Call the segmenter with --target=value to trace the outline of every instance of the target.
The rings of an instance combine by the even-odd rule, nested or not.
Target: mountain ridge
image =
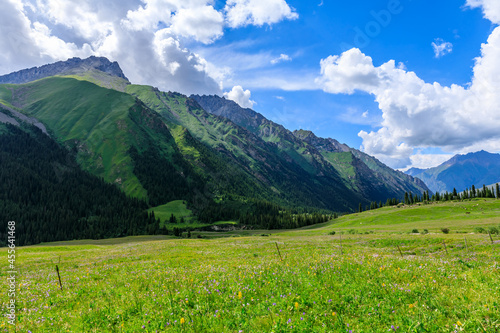
[[[476,187],[500,182],[500,154],[494,154],[481,150],[481,151],[464,154],[458,154],[436,167],[425,169],[411,168],[404,173],[410,174],[415,177],[422,179],[433,192],[452,192],[454,188],[458,191],[462,191],[474,185]]]
[[[273,142],[286,151],[298,163],[319,173],[325,173],[329,166],[333,166],[337,172],[343,176],[346,185],[354,190],[358,190],[373,201],[378,201],[385,197],[403,197],[405,192],[420,193],[428,188],[419,180],[389,168],[374,158],[331,138],[326,139],[317,137],[312,131],[301,130],[289,131],[281,125],[267,119],[259,113],[249,108],[243,108],[233,101],[214,95],[205,96],[191,95],[205,110],[216,115],[226,117],[257,135],[268,142]],[[342,161],[343,167],[338,166]]]
[[[105,87],[123,91],[125,86],[131,83],[124,74],[117,62],[112,62],[104,57],[91,56],[87,58],[83,59],[77,57],[71,58],[65,61],[60,61],[50,64],[21,70],[0,76],[0,84],[21,84],[31,82],[48,77],[55,76],[71,76],[75,78],[82,78]]]
[[[210,223],[222,220],[234,220],[270,228],[303,226],[306,220],[312,221],[311,216],[298,220],[290,214],[303,214],[308,212],[347,213],[390,198],[402,198],[406,191],[420,194],[427,189],[412,178],[394,171],[373,158],[333,139],[318,138],[313,132],[300,130],[292,132],[251,109],[244,109],[235,103],[217,96],[187,96],[174,92],[164,92],[152,86],[130,84],[117,65],[105,59],[93,57],[84,60],[74,59],[49,65],[45,71],[33,70],[19,74],[7,76],[11,82],[22,79],[32,81],[20,84],[0,84],[0,123],[9,123],[21,127],[27,122],[44,127],[47,135],[70,152],[81,169],[119,188],[128,196],[144,202],[151,209],[175,200],[184,200],[200,221]],[[0,135],[10,135],[8,131],[4,133],[0,125]],[[322,221],[324,217],[315,216],[314,221]],[[100,70],[102,63],[107,72]]]

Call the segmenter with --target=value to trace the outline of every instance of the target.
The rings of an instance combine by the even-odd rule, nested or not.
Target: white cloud
[[[491,151],[500,151],[500,145],[492,145],[500,143],[500,132],[497,127],[500,122],[500,113],[498,108],[500,101],[500,27],[496,27],[488,39],[488,43],[482,45],[480,57],[476,59],[472,83],[467,87],[452,85],[448,88],[437,83],[426,83],[415,74],[395,66],[395,61],[391,60],[377,67],[373,65],[372,59],[364,54],[358,49],[352,49],[339,56],[331,56],[321,61],[321,75],[316,81],[326,92],[352,94],[356,91],[362,91],[373,95],[384,115],[380,130],[368,133],[362,130],[359,135],[363,140],[363,149],[368,153],[374,155],[392,167],[403,168],[412,163],[411,158],[416,147],[440,147],[445,151],[473,151],[477,147],[490,143]]]
[[[435,54],[435,58],[439,58],[452,52],[453,50],[453,44],[449,42],[446,42],[442,39],[438,38],[433,42],[431,44],[432,46]]]
[[[277,64],[281,62],[290,61],[292,61],[292,58],[286,54],[281,54],[280,57],[272,59],[271,62],[272,65]]]
[[[292,19],[298,17],[284,0],[271,0],[267,2],[259,0],[239,1],[230,1],[225,8],[215,10],[215,0],[109,0],[104,4],[99,0],[5,0],[0,2],[0,19],[2,31],[0,35],[0,74],[74,57],[86,57],[91,55],[104,56],[119,63],[125,74],[133,83],[154,85],[163,90],[174,90],[182,93],[221,94],[223,84],[232,73],[232,67],[242,71],[247,67],[257,68],[264,63],[269,64],[273,57],[269,54],[252,55],[240,54],[238,63],[232,60],[222,64],[209,63],[200,53],[192,52],[183,46],[195,41],[205,44],[209,44],[222,37],[229,18],[239,12],[246,14],[244,23],[239,21],[238,26],[250,24],[260,25],[276,23],[284,19]],[[233,81],[228,86],[236,85]]]
[[[75,56],[89,56],[92,52],[90,45],[86,43],[79,47],[75,44],[71,42],[67,42],[51,34],[51,31],[48,26],[37,21],[31,21],[27,16],[24,5],[21,2],[8,0],[0,2],[0,19],[2,30],[0,37],[0,73],[7,73],[27,67],[38,66],[54,60],[60,60]]]
[[[500,24],[500,2],[496,0],[466,0],[466,4],[471,8],[482,8],[485,18],[496,24]]]
[[[426,169],[438,166],[452,158],[455,155],[451,154],[425,154],[420,152],[415,154],[410,157],[411,163],[411,167],[419,168],[422,169]]]
[[[217,11],[204,0],[146,0],[142,3],[136,0],[110,0],[104,7],[99,0],[74,1],[39,0],[24,6],[19,2],[4,1],[0,3],[0,19],[2,23],[0,70],[3,73],[74,57],[87,57],[91,55],[105,56],[119,63],[128,78],[134,83],[154,85],[163,90],[172,90],[187,94],[195,93],[206,94],[221,93],[219,71],[200,56],[182,47],[180,38],[189,38],[208,43],[222,35],[223,15]],[[64,31],[65,40],[58,36],[59,31]],[[158,24],[163,21],[161,30]],[[10,30],[5,31],[4,26]]]
[[[249,90],[245,90],[240,86],[234,86],[230,92],[228,92],[224,93],[224,97],[235,102],[244,108],[252,108],[255,103],[255,101],[250,100],[251,96],[251,92]]]
[[[223,35],[223,27],[224,19],[222,14],[214,9],[212,6],[202,6],[192,9],[181,8],[172,19],[172,32],[176,35],[184,37],[191,37],[198,41],[207,44],[209,44]]]
[[[281,21],[285,19],[293,20],[298,18],[298,14],[287,4],[285,0],[227,0],[225,8],[227,24],[233,28],[250,25],[262,26],[262,25],[266,24],[270,25]]]

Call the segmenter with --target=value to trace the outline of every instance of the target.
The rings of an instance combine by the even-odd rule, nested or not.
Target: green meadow
[[[170,218],[173,214],[179,223],[182,217],[186,222],[191,222],[193,219],[193,215],[191,210],[186,207],[186,202],[182,200],[175,200],[163,205],[151,208],[148,211],[148,213],[154,212],[156,218],[159,218],[162,226],[169,222]]]
[[[500,200],[476,200],[461,202],[450,202],[408,207],[390,207],[345,216],[323,224],[297,230],[266,231],[260,230],[234,231],[227,233],[194,232],[191,239],[166,236],[147,236],[95,241],[74,241],[45,244],[17,249],[17,332],[500,332],[500,237],[496,234],[478,233],[478,227],[494,231],[500,227]],[[7,249],[0,249],[1,288],[6,291]],[[3,317],[0,331],[16,332]],[[6,314],[7,292],[2,292],[2,312]],[[59,266],[63,290],[59,285],[55,265]]]

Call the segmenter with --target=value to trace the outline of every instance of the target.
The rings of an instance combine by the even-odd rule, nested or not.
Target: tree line
[[[9,221],[16,221],[16,246],[28,245],[46,242],[79,239],[94,239],[160,233],[159,221],[146,212],[147,206],[146,202],[128,197],[113,184],[108,184],[102,179],[80,169],[72,154],[53,140],[34,127],[20,128],[10,125],[4,125],[0,137],[0,219],[5,224]],[[6,246],[6,228],[0,228],[0,246]]]

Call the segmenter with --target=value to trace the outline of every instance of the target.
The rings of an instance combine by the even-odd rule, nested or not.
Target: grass
[[[498,280],[500,269],[500,237],[494,236],[495,244],[491,244],[488,235],[470,233],[473,225],[498,225],[499,200],[477,200],[464,203],[455,202],[410,208],[387,208],[371,212],[349,215],[313,228],[282,231],[244,231],[219,234],[227,237],[214,239],[176,239],[166,236],[155,236],[110,240],[61,242],[17,249],[18,287],[17,301],[18,315],[17,331],[50,332],[357,332],[495,332],[500,330],[500,287]],[[6,249],[0,249],[2,273],[7,270]],[[60,291],[54,265],[59,264],[64,290]],[[442,234],[438,228],[456,221],[449,234]],[[429,229],[429,235],[409,234],[414,227],[420,230]],[[473,213],[460,215],[460,205],[473,209]],[[2,322],[0,330],[8,331],[7,322]],[[7,290],[6,279],[2,278],[2,289]],[[2,293],[2,304],[6,304],[6,293]],[[277,254],[276,243],[280,249],[283,260]],[[339,232],[343,232],[341,253]],[[366,234],[367,227],[376,231]],[[448,255],[444,249],[443,240],[446,244]],[[337,235],[328,235],[333,229]]]
[[[172,214],[176,217],[178,223],[182,217],[187,222],[192,221],[194,217],[191,210],[187,209],[185,201],[181,200],[175,200],[163,205],[151,208],[148,210],[148,214],[154,211],[155,217],[160,219],[162,225],[168,223],[169,220]]]

